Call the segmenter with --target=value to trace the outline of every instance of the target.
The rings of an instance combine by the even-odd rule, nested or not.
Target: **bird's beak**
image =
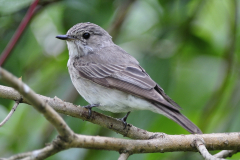
[[[68,35],[59,35],[55,37],[62,40],[66,40],[75,39]]]

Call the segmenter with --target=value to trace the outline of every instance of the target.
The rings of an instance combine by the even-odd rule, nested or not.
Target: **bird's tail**
[[[179,111],[171,109],[167,107],[155,103],[154,105],[159,109],[159,113],[164,115],[171,119],[180,125],[188,131],[193,134],[202,134],[202,131],[186,117],[179,112]]]

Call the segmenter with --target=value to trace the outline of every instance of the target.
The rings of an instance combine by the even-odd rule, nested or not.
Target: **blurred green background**
[[[114,42],[136,58],[148,73],[165,91],[175,101],[183,108],[182,113],[197,125],[205,133],[230,132],[239,132],[240,128],[240,98],[239,59],[240,51],[239,42],[240,38],[239,11],[240,5],[239,1],[213,0],[206,1],[202,0],[178,0],[174,1],[164,0],[135,0],[130,1],[122,0],[101,0],[40,0],[38,11],[34,17],[3,67],[18,77],[22,76],[22,80],[39,94],[51,97],[55,96],[78,105],[84,105],[88,103],[78,95],[72,85],[67,68],[68,52],[65,42],[56,39],[55,35],[64,34],[74,25],[81,22],[90,22],[95,23],[109,31],[113,38]],[[7,157],[11,155],[41,148],[56,137],[57,133],[44,117],[31,107],[25,104],[20,104],[13,116],[0,130],[0,157]],[[0,0],[0,51],[2,52],[25,15],[32,0]],[[169,134],[187,134],[189,133],[172,121],[160,115],[147,111],[136,111],[130,114],[127,122],[143,129],[153,132],[163,132]],[[116,159],[120,156],[118,152],[83,149],[70,149],[52,156],[47,160],[84,159],[89,160]],[[74,132],[87,135],[97,135],[122,138],[126,138],[109,130],[79,119],[62,115],[68,124]],[[175,153],[162,153],[138,154],[130,156],[128,160],[175,159],[204,159],[197,153],[173,152]],[[13,101],[0,98],[0,121],[5,118],[13,105]],[[117,118],[121,117],[125,114],[115,114],[103,112],[94,107],[94,110]],[[231,159],[240,159],[240,154],[236,154]]]

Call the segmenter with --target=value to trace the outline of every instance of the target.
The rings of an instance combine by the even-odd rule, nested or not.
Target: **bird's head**
[[[67,42],[68,47],[70,56],[82,56],[94,53],[98,51],[100,49],[104,47],[109,46],[113,44],[111,37],[104,29],[97,25],[92,23],[86,22],[88,23],[80,23],[75,25],[71,28],[68,31],[66,35],[59,35],[55,37],[62,40],[66,40]]]

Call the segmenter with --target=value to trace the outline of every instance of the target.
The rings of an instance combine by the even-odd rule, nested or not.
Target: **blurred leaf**
[[[18,11],[30,5],[33,0],[0,0],[0,14],[10,14],[14,12]]]

